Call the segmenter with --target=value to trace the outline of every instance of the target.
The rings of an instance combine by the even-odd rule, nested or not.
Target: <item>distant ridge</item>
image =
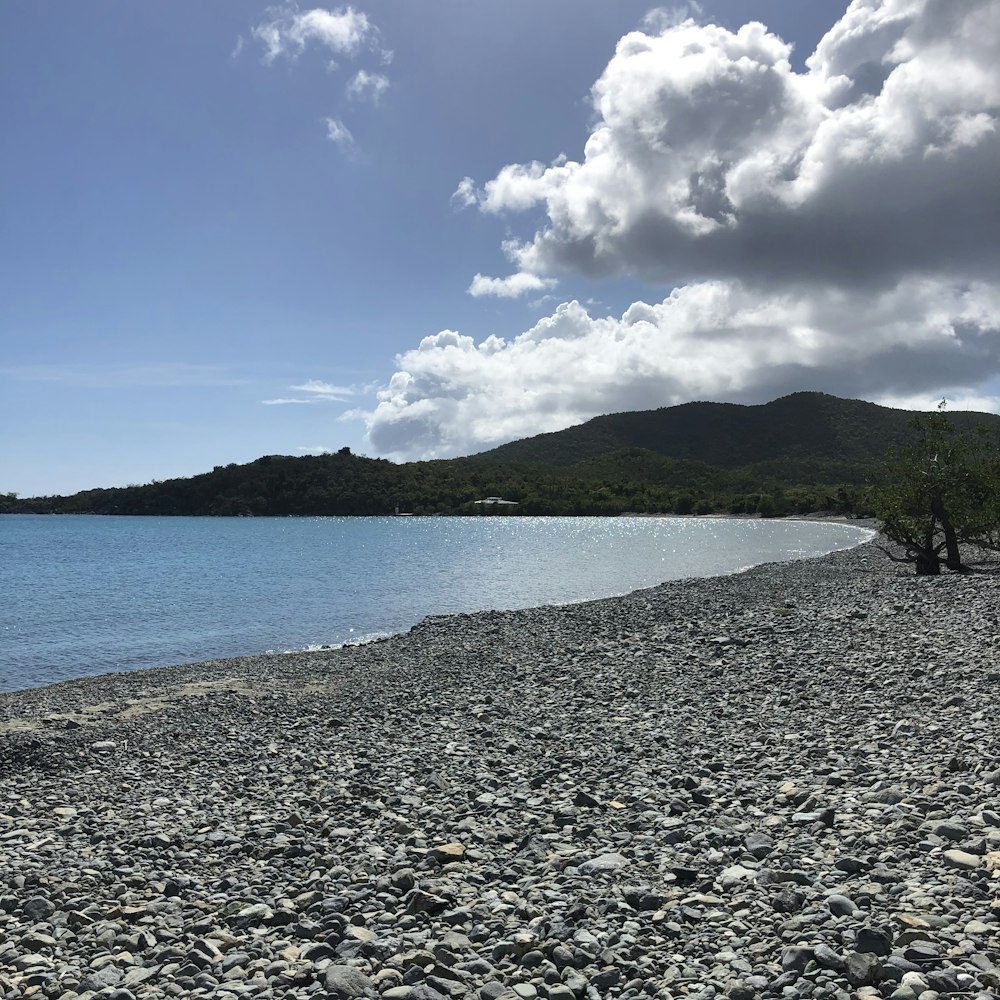
[[[677,460],[694,460],[728,470],[764,462],[832,461],[852,465],[872,462],[883,456],[888,446],[904,442],[912,435],[910,425],[915,413],[816,392],[799,392],[759,405],[706,402],[693,402],[652,410],[617,413],[597,417],[567,429],[515,441],[478,454],[476,458],[500,461],[541,463],[561,466],[594,459],[623,449],[640,448]],[[949,414],[956,426],[966,428],[982,423],[1000,428],[1000,415],[983,413],[957,412]]]
[[[834,510],[844,513],[864,512],[866,473],[890,446],[910,440],[914,413],[814,392],[800,392],[760,405],[695,402],[654,410],[603,415],[571,428],[516,441],[470,457],[400,464],[353,455],[348,448],[318,456],[265,456],[251,463],[221,466],[197,476],[123,488],[87,490],[69,497],[16,498],[0,492],[0,513],[71,513],[140,515],[299,516],[418,514],[484,514],[479,499],[500,496],[517,504],[489,506],[490,515],[613,515],[627,512],[679,514],[721,512],[770,515]],[[957,412],[949,416],[960,429],[984,424],[1000,441],[1000,415]]]

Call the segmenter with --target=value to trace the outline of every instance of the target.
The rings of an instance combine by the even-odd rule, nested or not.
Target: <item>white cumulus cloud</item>
[[[505,298],[516,298],[532,292],[538,292],[552,287],[555,283],[554,279],[548,279],[532,274],[521,272],[502,278],[490,277],[477,273],[470,284],[468,291],[473,297],[494,296]]]
[[[888,402],[919,399],[991,400],[1000,370],[1000,0],[853,0],[799,71],[792,68],[790,45],[756,21],[735,30],[661,12],[621,39],[591,91],[595,119],[580,156],[507,164],[482,185],[464,177],[451,201],[516,226],[519,213],[530,213],[527,234],[502,244],[515,272],[507,278],[474,277],[470,291],[509,293],[567,272],[596,278],[623,275],[663,286],[663,293],[602,318],[569,301],[510,341],[492,337],[481,343],[452,330],[437,334],[397,357],[398,369],[365,415],[370,439],[379,452],[405,457],[458,454],[579,422],[600,413],[669,405],[693,399],[759,402],[791,391],[812,389]]]
[[[339,56],[353,56],[367,42],[373,39],[377,33],[373,25],[365,14],[349,6],[334,9],[316,8],[303,11],[292,4],[272,9],[267,20],[263,21],[252,29],[252,36],[263,45],[265,51],[264,60],[269,63],[281,57],[296,58],[311,44]]]
[[[512,341],[491,337],[481,343],[452,330],[430,336],[398,358],[399,369],[377,394],[377,406],[365,415],[371,444],[383,455],[445,457],[475,451],[512,439],[564,428],[600,413],[651,408],[702,398],[758,402],[803,388],[877,400],[925,395],[936,399],[1000,372],[1000,291],[981,284],[958,286],[927,278],[912,278],[891,289],[866,289],[852,296],[833,288],[761,296],[757,290],[731,280],[712,280],[679,287],[660,303],[635,302],[620,317],[594,317],[576,301],[565,303]]]
[[[354,139],[353,135],[344,123],[338,119],[327,117],[322,120],[326,130],[326,136],[328,140],[341,147],[348,148],[354,146]]]
[[[293,3],[270,9],[266,18],[252,28],[251,35],[264,49],[263,62],[269,66],[281,57],[295,62],[307,49],[321,50],[329,57],[329,69],[335,69],[339,66],[333,57],[356,59],[364,49],[378,59],[380,65],[387,65],[392,59],[392,52],[380,46],[380,32],[366,14],[349,5],[331,9],[320,7],[303,10]],[[356,101],[365,100],[377,105],[390,84],[386,74],[361,68],[356,71],[344,87],[348,97]],[[328,139],[344,149],[354,149],[354,138],[350,130],[339,118],[327,117],[322,119]],[[244,47],[244,39],[240,37],[232,55],[237,57]]]
[[[389,78],[383,74],[371,72],[361,69],[349,81],[346,88],[349,96],[357,100],[368,100],[377,105],[389,87]]]
[[[663,283],[728,276],[759,282],[798,280],[854,282],[891,281],[911,271],[992,274],[1000,263],[1000,242],[992,237],[1000,223],[1000,4],[995,0],[855,0],[798,73],[789,66],[790,46],[757,22],[734,31],[688,19],[654,34],[638,31],[626,35],[591,92],[596,121],[579,160],[506,165],[479,189],[463,182],[462,199],[489,213],[543,209],[545,222],[535,234],[512,249],[517,269],[543,275],[569,270],[593,275],[632,274]]]

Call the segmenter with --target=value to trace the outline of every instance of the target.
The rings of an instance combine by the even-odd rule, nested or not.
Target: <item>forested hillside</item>
[[[388,515],[396,511],[423,514],[575,514],[755,512],[767,515],[832,510],[848,513],[865,512],[865,472],[890,446],[910,439],[912,413],[815,393],[799,393],[761,406],[703,403],[600,417],[573,428],[520,441],[468,458],[400,464],[353,455],[348,449],[322,456],[266,456],[248,464],[220,466],[203,475],[122,488],[89,490],[69,497],[18,498],[0,493],[0,513],[75,513],[152,515]],[[984,424],[1000,439],[1000,415],[957,413],[950,417],[960,427]],[[489,496],[518,501],[515,507],[482,506],[473,502]]]
[[[813,392],[799,392],[758,406],[705,402],[693,402],[672,407],[599,416],[575,427],[506,444],[476,456],[496,461],[539,462],[551,465],[569,465],[622,449],[639,447],[676,459],[691,459],[728,469],[759,465],[778,470],[780,477],[796,478],[808,469],[840,473],[846,469],[857,479],[859,470],[882,457],[888,446],[901,444],[911,438],[913,412]],[[1000,432],[1000,415],[956,412],[949,417],[962,430],[984,423]]]

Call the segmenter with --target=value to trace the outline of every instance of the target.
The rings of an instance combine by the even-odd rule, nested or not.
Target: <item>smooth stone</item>
[[[422,982],[412,986],[409,995],[409,1000],[446,1000],[446,995],[442,993],[426,982]]]
[[[563,984],[556,984],[548,987],[547,993],[549,1000],[575,1000],[576,994],[567,986]]]
[[[852,856],[843,856],[836,859],[834,863],[836,868],[848,874],[857,874],[869,869],[871,865],[859,858]]]
[[[436,860],[442,863],[448,863],[461,860],[465,857],[466,849],[463,844],[456,842],[438,846],[431,849],[430,854]]]
[[[879,967],[878,956],[868,953],[852,952],[846,958],[846,966],[845,971],[848,981],[855,987],[874,985]]]
[[[722,870],[719,876],[719,883],[723,890],[730,889],[752,881],[756,878],[757,872],[738,864],[729,866]]]
[[[844,971],[846,967],[846,963],[843,957],[827,945],[823,944],[819,944],[814,947],[813,951],[815,960],[821,967],[840,972]]]
[[[978,856],[958,849],[951,849],[943,852],[942,857],[946,864],[954,868],[970,871],[980,869],[983,860]]]
[[[996,924],[992,926],[978,919],[973,919],[965,924],[963,929],[966,934],[977,936],[985,935],[990,933],[994,930],[1000,931]]]
[[[856,933],[856,947],[859,952],[875,954],[882,957],[890,956],[892,949],[892,940],[889,935],[882,931],[871,927],[863,927]]]
[[[98,992],[109,987],[117,987],[125,975],[113,965],[106,965],[100,969],[84,977],[80,983],[79,992],[93,991]]]
[[[803,972],[813,956],[813,951],[810,947],[794,946],[783,948],[781,956],[781,964],[784,971],[794,971],[799,973]]]
[[[795,969],[790,969],[778,976],[767,984],[767,988],[771,991],[782,991],[795,985],[800,977],[801,973]]]
[[[248,927],[263,924],[269,920],[274,916],[273,910],[265,904],[253,904],[243,908],[236,913],[232,919],[234,924],[239,927]]]
[[[355,1000],[355,998],[365,998],[365,1000],[373,1000],[378,995],[375,987],[371,980],[357,968],[351,966],[335,965],[329,965],[324,972],[324,988],[333,1000]]]
[[[962,981],[960,972],[955,969],[933,969],[924,973],[930,989],[942,993],[957,993],[965,990],[965,985]]]
[[[836,916],[850,916],[855,914],[859,908],[851,899],[841,894],[834,894],[827,897],[825,902],[830,912]]]
[[[774,840],[766,834],[761,832],[755,832],[748,835],[744,842],[747,850],[756,860],[761,860],[770,854],[774,849]]]
[[[21,947],[29,951],[37,952],[57,946],[57,940],[50,935],[39,932],[30,932],[21,938]]]
[[[619,853],[612,852],[603,854],[588,860],[579,866],[579,871],[583,874],[597,874],[617,871],[628,865],[628,859]]]
[[[31,920],[36,922],[46,920],[56,912],[56,908],[50,900],[41,896],[35,896],[26,900],[22,906],[22,912]]]
[[[772,901],[772,905],[776,912],[788,914],[796,913],[801,910],[804,905],[806,897],[802,893],[789,889],[784,889],[775,895]]]
[[[836,819],[836,815],[834,809],[824,809],[807,812],[799,812],[792,815],[791,819],[792,823],[799,825],[805,825],[820,824],[830,827],[834,826]]]
[[[932,834],[948,841],[957,842],[964,840],[968,837],[968,832],[967,828],[957,823],[949,821],[934,821],[924,825]]]

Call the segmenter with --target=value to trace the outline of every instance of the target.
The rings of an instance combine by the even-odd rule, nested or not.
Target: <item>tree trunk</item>
[[[950,570],[961,571],[965,568],[962,563],[961,554],[953,525],[940,497],[935,497],[932,501],[932,511],[934,515],[940,522],[946,545],[946,556],[945,563]]]
[[[915,571],[917,575],[940,575],[940,558],[932,552],[921,551],[917,551],[915,562]]]
[[[935,542],[937,531],[937,513],[933,510],[924,534],[924,542],[922,546],[915,546],[915,571],[917,575],[939,575],[941,560],[935,547]],[[935,502],[932,501],[932,509]]]

